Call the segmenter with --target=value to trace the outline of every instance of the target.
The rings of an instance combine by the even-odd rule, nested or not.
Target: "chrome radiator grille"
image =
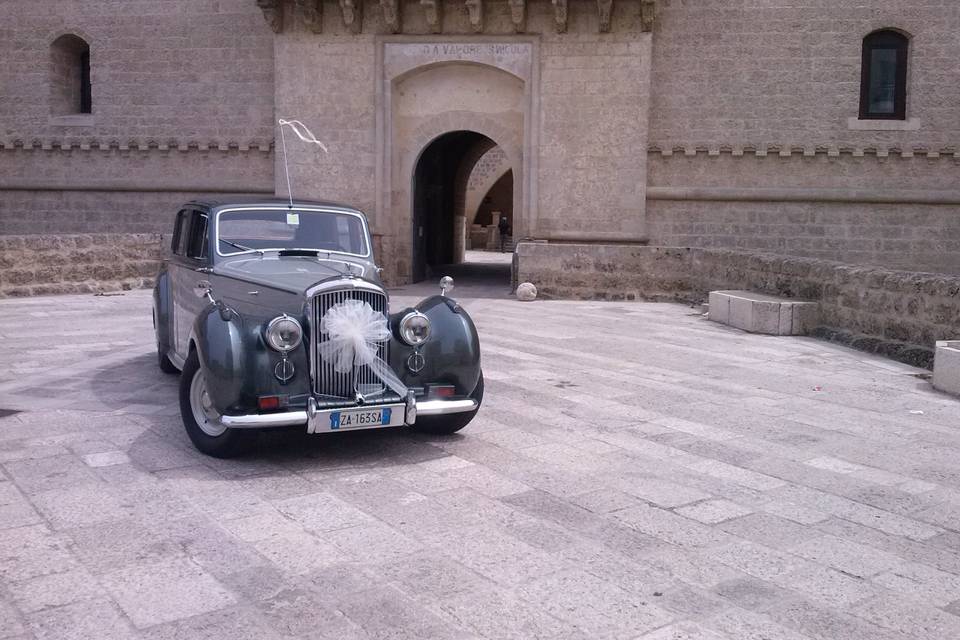
[[[347,289],[342,289],[319,294],[313,298],[312,338],[314,347],[312,351],[314,392],[318,397],[320,404],[329,403],[342,404],[345,399],[353,400],[358,391],[373,402],[384,398],[385,387],[368,366],[354,367],[352,372],[342,373],[335,370],[333,364],[321,358],[318,352],[319,345],[326,341],[328,337],[320,331],[322,318],[329,309],[347,300],[359,300],[368,304],[377,312],[388,315],[386,294],[374,291]],[[389,339],[378,345],[378,356],[386,361],[388,357]]]

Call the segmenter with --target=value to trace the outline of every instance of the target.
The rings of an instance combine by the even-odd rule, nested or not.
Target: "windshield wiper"
[[[259,255],[264,255],[263,250],[249,247],[232,241],[221,238],[219,238],[219,241],[239,249],[243,251],[255,251],[261,254]]]

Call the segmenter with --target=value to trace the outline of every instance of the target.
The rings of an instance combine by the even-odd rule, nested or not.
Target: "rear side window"
[[[184,255],[184,242],[187,235],[187,228],[189,221],[189,211],[183,210],[177,213],[174,230],[171,242],[171,251],[177,255]]]
[[[205,258],[207,254],[207,214],[197,211],[190,211],[190,229],[186,249],[186,255],[191,258],[198,259]]]

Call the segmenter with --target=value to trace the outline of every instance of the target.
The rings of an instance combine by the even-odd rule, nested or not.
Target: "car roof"
[[[281,205],[290,206],[290,198],[258,195],[231,195],[227,196],[195,199],[188,204],[198,205],[208,208],[217,210],[234,206],[274,206]],[[318,207],[327,207],[343,209],[351,211],[360,212],[360,210],[349,205],[331,201],[310,200],[294,198],[293,207],[303,206]]]

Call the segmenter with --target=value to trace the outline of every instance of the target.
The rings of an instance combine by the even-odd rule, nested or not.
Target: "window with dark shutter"
[[[906,120],[906,94],[909,39],[904,35],[894,30],[881,30],[870,34],[863,40],[860,110],[859,119],[875,119]]]

